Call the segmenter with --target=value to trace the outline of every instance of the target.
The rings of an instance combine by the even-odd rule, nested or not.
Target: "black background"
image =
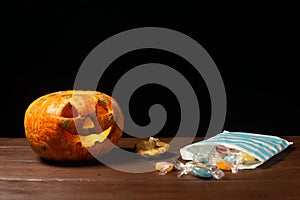
[[[296,30],[299,25],[298,14],[296,6],[288,3],[273,1],[252,1],[246,2],[232,1],[224,3],[209,1],[209,3],[173,2],[169,4],[151,1],[141,1],[137,3],[115,3],[105,4],[100,1],[74,1],[56,4],[51,1],[26,1],[18,2],[4,10],[4,43],[8,46],[2,46],[6,54],[2,54],[4,59],[9,59],[6,64],[2,63],[2,124],[1,137],[25,137],[23,122],[25,111],[31,102],[40,96],[55,91],[72,89],[76,74],[82,62],[91,50],[104,40],[115,34],[133,28],[150,26],[163,27],[179,31],[191,37],[204,47],[216,64],[223,78],[227,95],[227,114],[224,130],[243,131],[277,135],[296,135],[300,133],[299,120],[300,113],[298,92],[299,84],[298,74],[296,70],[299,66],[297,56],[299,52],[296,40],[298,34]],[[193,83],[200,100],[201,119],[198,136],[204,135],[209,119],[209,100],[205,86],[200,77],[195,76],[191,71],[189,64],[177,56],[166,52],[152,49],[130,53],[121,57],[111,65],[104,80],[98,84],[101,91],[109,94],[113,87],[113,83],[118,80],[118,76],[133,66],[149,62],[162,62],[182,72]],[[132,100],[130,104],[132,115],[140,125],[147,124],[146,114],[148,106],[154,103],[163,103],[169,112],[168,123],[158,136],[172,136],[176,131],[180,117],[179,110],[171,106],[179,106],[172,93],[166,88],[155,85],[143,87],[132,96]],[[160,98],[154,98],[158,93],[165,95]]]

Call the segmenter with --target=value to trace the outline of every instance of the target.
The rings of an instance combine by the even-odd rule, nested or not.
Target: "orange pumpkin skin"
[[[89,160],[96,156],[100,156],[109,152],[119,141],[122,135],[124,124],[124,118],[120,107],[116,101],[108,95],[97,91],[75,90],[69,90],[65,91],[60,91],[44,95],[33,101],[28,107],[25,113],[24,122],[24,126],[26,138],[34,152],[38,154],[39,156],[48,160],[63,161],[74,160],[72,161]]]

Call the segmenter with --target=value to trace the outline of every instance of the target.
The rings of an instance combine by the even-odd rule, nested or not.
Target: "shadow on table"
[[[40,158],[40,161],[48,165],[58,166],[65,167],[73,167],[88,166],[92,166],[105,165],[98,160],[99,159],[94,158],[90,160],[80,161],[60,161],[48,160],[44,158]],[[129,152],[133,152],[134,151],[133,148],[121,148],[124,150]]]
[[[152,162],[165,160],[169,158],[174,158],[176,155],[172,153],[166,152],[163,154],[158,156],[148,157],[144,157],[140,155],[136,154],[134,150],[134,148],[121,148],[121,149],[130,153],[135,153],[136,157],[133,161],[133,159],[128,159],[127,157],[123,156],[119,156],[115,149],[112,150],[108,153],[98,158],[94,158],[90,160],[82,161],[56,161],[44,159],[45,158],[40,158],[41,162],[50,165],[64,167],[71,167],[92,166],[100,166],[107,165],[103,163],[108,163],[112,165],[116,164],[119,165],[127,165],[132,163],[133,162],[139,162],[143,163],[144,161],[148,161]]]
[[[278,154],[274,156],[260,166],[259,167],[259,168],[264,169],[270,168],[271,167],[281,161],[285,159],[289,154],[293,152],[296,148],[292,146],[289,146],[289,147]]]
[[[97,159],[93,159],[84,161],[57,161],[49,160],[42,158],[40,158],[41,162],[45,164],[50,165],[64,167],[73,167],[88,166],[92,166],[103,165]]]

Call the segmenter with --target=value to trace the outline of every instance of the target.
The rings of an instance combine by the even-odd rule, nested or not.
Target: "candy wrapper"
[[[197,142],[186,146],[180,149],[180,153],[183,160],[191,160],[210,164],[214,165],[223,170],[230,170],[236,174],[238,169],[253,169],[264,163],[274,156],[282,151],[286,148],[293,143],[286,140],[282,138],[276,136],[242,132],[234,132],[224,131],[219,134],[208,139]]]

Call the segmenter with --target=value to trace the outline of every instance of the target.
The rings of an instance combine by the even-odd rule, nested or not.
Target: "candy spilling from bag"
[[[178,160],[171,161],[171,165],[178,170],[178,178],[185,174],[192,174],[199,177],[207,179],[221,179],[224,175],[224,171],[230,171],[235,174],[238,173],[238,169],[254,169],[266,162],[271,158],[284,150],[293,143],[277,136],[267,135],[252,133],[223,131],[223,132],[212,137],[186,146],[180,149],[181,158],[188,162],[184,163]],[[170,169],[167,167],[161,166],[161,169]],[[161,172],[161,175],[167,173]]]

